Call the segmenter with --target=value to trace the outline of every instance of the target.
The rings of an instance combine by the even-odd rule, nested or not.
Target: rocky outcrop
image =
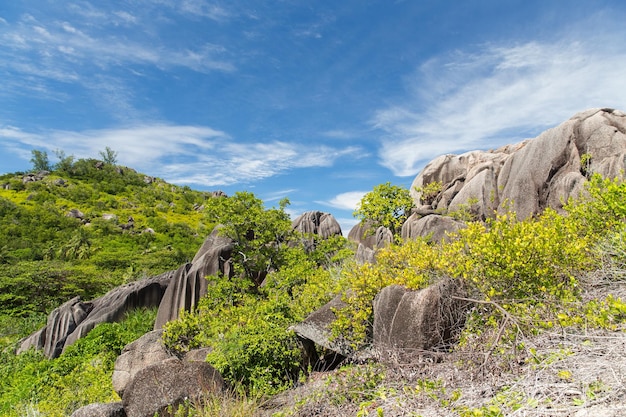
[[[171,405],[175,407],[185,402],[196,403],[205,395],[220,392],[226,388],[225,382],[219,373],[210,364],[203,362],[189,362],[171,358],[140,370],[125,389],[122,401],[124,410],[128,417],[154,417]]]
[[[331,324],[336,320],[336,311],[347,306],[342,299],[343,295],[339,294],[326,304],[311,314],[303,321],[289,328],[302,340],[305,350],[305,354],[313,367],[318,359],[314,351],[314,345],[318,345],[345,357],[353,353],[353,350],[347,342],[340,337],[332,338]]]
[[[479,221],[494,217],[496,213],[511,210],[515,211],[520,220],[541,212],[548,207],[560,210],[568,198],[578,196],[588,175],[598,173],[605,177],[623,176],[626,165],[626,113],[611,109],[592,109],[575,115],[567,121],[542,133],[536,138],[490,151],[474,151],[458,155],[443,155],[430,162],[414,180],[410,192],[421,216],[427,216],[434,212],[441,214],[463,211]]]
[[[373,307],[374,315],[373,334],[374,346],[383,351],[393,350],[408,353],[448,348],[450,344],[463,326],[468,306],[468,302],[458,299],[466,296],[459,281],[447,278],[441,280],[435,284],[418,291],[410,291],[403,287],[395,285],[384,288],[375,298]]]
[[[465,223],[457,220],[451,217],[438,215],[437,214],[429,215],[423,217],[414,213],[404,222],[401,231],[401,237],[404,239],[415,239],[419,237],[430,237],[431,240],[437,242],[448,239],[450,234],[455,232],[465,227]]]
[[[231,255],[234,246],[231,239],[220,234],[217,226],[206,240],[191,262],[180,267],[174,274],[171,285],[167,289],[160,304],[155,323],[154,329],[160,329],[169,321],[177,319],[182,311],[190,311],[198,302],[201,297],[206,294],[209,283],[206,277],[220,273],[226,276],[232,276]]]
[[[292,222],[292,229],[303,234],[314,234],[326,239],[335,236],[341,236],[342,234],[341,228],[338,222],[331,214],[318,211],[311,211],[303,213]]]
[[[126,414],[124,410],[121,401],[116,403],[110,403],[106,404],[98,403],[92,404],[82,407],[71,414],[71,417],[126,417]]]
[[[46,356],[52,358],[59,356],[65,348],[84,336],[98,324],[105,322],[115,322],[121,320],[127,312],[133,309],[143,307],[150,308],[158,306],[173,275],[172,271],[157,276],[117,287],[103,296],[86,303],[82,301],[77,297],[67,302],[50,313],[46,326],[21,342],[18,354],[31,348],[43,348]]]
[[[360,222],[351,229],[348,235],[348,240],[365,246],[366,247],[374,250],[382,248],[393,242],[393,233],[387,228],[382,226],[375,228],[368,222]]]
[[[146,334],[133,342],[124,347],[120,355],[116,360],[112,377],[113,389],[117,392],[120,397],[123,397],[124,391],[127,386],[137,373],[142,369],[172,357],[170,353],[164,346],[161,338],[162,334],[162,330],[156,330]]]

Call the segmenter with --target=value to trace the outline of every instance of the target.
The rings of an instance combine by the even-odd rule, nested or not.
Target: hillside
[[[269,209],[250,192],[227,197],[176,187],[116,165],[95,160],[80,160],[50,172],[4,176],[2,196],[3,269],[2,354],[0,411],[6,415],[143,416],[162,415],[357,416],[502,416],[506,415],[617,416],[626,412],[625,390],[626,268],[626,183],[618,172],[626,147],[625,114],[609,109],[595,109],[578,115],[534,139],[500,150],[437,158],[415,179],[419,186],[409,190],[383,183],[365,196],[357,213],[363,222],[345,240],[331,215],[313,211],[291,221],[284,211],[288,201]],[[156,281],[166,289],[151,304],[159,309],[128,310],[113,323],[101,323],[64,345],[66,337],[107,300],[119,298],[121,292]],[[31,349],[15,356],[19,338],[31,334],[34,348],[40,339],[54,337],[55,351]],[[193,383],[177,399],[169,394],[208,375],[219,375],[200,398]],[[75,295],[84,296],[53,310],[43,328],[43,315]],[[507,203],[513,189],[525,189]],[[481,190],[477,200],[470,190]]]
[[[212,225],[208,224],[201,211],[201,207],[212,194],[168,184],[161,180],[138,173],[131,169],[94,160],[71,161],[68,166],[52,171],[0,176],[0,287],[2,294],[0,314],[23,316],[33,313],[45,313],[75,295],[90,299],[118,285],[177,268],[182,263],[191,259]]]

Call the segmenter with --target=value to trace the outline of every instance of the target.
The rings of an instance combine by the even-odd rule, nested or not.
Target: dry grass
[[[320,416],[382,416],[386,417],[415,416],[534,416],[614,417],[626,415],[626,327],[614,331],[600,330],[570,329],[543,333],[523,340],[525,347],[521,354],[499,357],[500,363],[491,358],[486,367],[482,362],[485,352],[461,350],[450,354],[415,352],[411,360],[402,362],[387,354],[385,360],[353,366],[349,371],[342,370],[312,374],[308,383],[273,398],[254,412],[259,416],[293,416],[297,417]],[[626,300],[626,282],[614,280],[616,276],[605,271],[586,277],[584,299],[600,298],[609,294]],[[377,383],[372,385],[359,377],[376,374]],[[394,357],[407,359],[404,353]]]

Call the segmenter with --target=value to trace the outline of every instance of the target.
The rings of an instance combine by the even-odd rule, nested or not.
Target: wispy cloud
[[[250,143],[236,142],[225,133],[208,127],[158,124],[122,129],[109,129],[78,132],[66,131],[51,131],[40,133],[30,133],[11,126],[0,127],[0,144],[8,151],[19,154],[23,159],[28,159],[31,148],[53,151],[60,149],[77,157],[95,157],[108,146],[118,153],[119,163],[139,169],[152,175],[163,177],[170,182],[208,186],[222,186],[255,181],[281,174],[295,169],[332,166],[338,158],[360,152],[357,147],[333,148],[326,146],[305,146],[301,144],[275,141]]]
[[[318,201],[318,203],[326,205],[337,209],[354,211],[357,207],[362,198],[368,191],[351,191],[343,193],[337,195],[330,200],[326,201]]]
[[[553,42],[529,42],[510,45],[485,45],[472,52],[456,52],[430,60],[420,67],[410,87],[412,93],[404,102],[382,109],[376,113],[372,124],[385,132],[379,155],[382,164],[398,176],[414,176],[427,161],[441,154],[472,149],[490,148],[522,139],[567,119],[577,112],[593,107],[626,107],[626,78],[622,75],[626,64],[626,45],[622,41],[626,36],[626,30],[621,29],[619,34],[601,35],[580,34],[573,36],[564,36]]]
[[[49,71],[62,72],[74,65],[89,66],[122,66],[128,64],[150,65],[158,68],[185,67],[198,72],[221,71],[232,71],[236,68],[232,63],[219,57],[226,51],[222,46],[206,43],[194,49],[174,50],[146,42],[130,41],[112,34],[104,35],[93,35],[67,22],[40,22],[31,16],[26,16],[17,24],[0,36],[3,46],[4,54],[11,54],[7,51],[16,51],[14,55],[24,61],[41,64]]]

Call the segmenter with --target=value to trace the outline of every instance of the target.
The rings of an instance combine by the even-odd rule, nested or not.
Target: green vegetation
[[[69,415],[81,406],[96,402],[105,402],[120,401],[113,389],[111,379],[114,363],[124,346],[152,329],[157,310],[136,310],[119,323],[108,323],[100,324],[85,337],[71,346],[58,358],[51,360],[44,358],[41,352],[32,351],[19,355],[14,354],[15,343],[7,343],[5,339],[0,346],[0,415],[7,417],[20,417],[30,415],[43,415],[53,417],[61,417]]]
[[[375,186],[373,190],[365,195],[353,215],[362,221],[369,221],[374,230],[380,226],[388,227],[394,235],[399,232],[405,220],[410,216],[413,205],[413,201],[407,189],[400,186],[393,186],[389,182]]]
[[[440,242],[418,239],[397,243],[377,252],[377,264],[355,264],[349,244],[341,237],[325,240],[312,236],[295,236],[285,210],[288,200],[269,210],[252,193],[242,192],[225,199],[171,185],[115,164],[118,154],[107,148],[101,155],[105,161],[76,159],[56,151],[59,162],[51,173],[36,181],[25,182],[20,175],[2,175],[0,196],[0,342],[2,348],[0,374],[0,415],[64,415],[88,402],[116,400],[109,383],[113,361],[123,346],[150,328],[155,312],[137,311],[122,323],[101,325],[55,360],[45,360],[38,352],[12,355],[18,339],[41,326],[49,310],[76,294],[90,299],[121,283],[170,270],[191,259],[206,235],[219,223],[220,232],[234,241],[234,276],[210,276],[208,293],[195,309],[165,327],[164,341],[173,352],[183,353],[195,347],[211,347],[208,359],[235,386],[232,392],[209,399],[205,404],[185,404],[175,415],[211,416],[227,408],[232,415],[251,415],[264,397],[280,393],[306,378],[310,370],[303,360],[298,338],[288,329],[341,292],[347,307],[338,311],[333,330],[359,348],[371,343],[372,300],[381,289],[394,283],[418,290],[446,276],[462,281],[472,308],[457,346],[451,353],[464,370],[503,372],[523,364],[539,371],[549,370],[559,382],[575,381],[576,370],[564,365],[571,350],[544,353],[529,343],[528,337],[556,331],[620,331],[626,323],[626,303],[618,295],[588,292],[587,277],[601,273],[605,282],[623,278],[626,262],[626,182],[591,175],[584,196],[567,204],[562,214],[551,210],[522,221],[513,213],[503,213],[484,222],[470,221],[448,241]],[[317,401],[351,410],[351,415],[384,415],[391,398],[398,398],[396,407],[429,402],[458,416],[497,416],[540,405],[536,399],[517,387],[502,386],[480,405],[464,403],[467,387],[450,386],[452,382],[426,375],[394,377],[379,365],[367,364],[342,368],[327,378],[324,392],[312,394],[293,406],[293,414]],[[364,196],[356,216],[374,226],[386,226],[397,235],[413,204],[407,190],[385,183]],[[610,389],[601,381],[584,383],[584,392],[570,401],[584,405]],[[48,155],[33,153],[33,165],[44,165]],[[436,184],[421,192],[435,191]]]
[[[78,294],[87,299],[100,295],[115,286],[128,281],[154,275],[176,268],[182,263],[192,258],[210,229],[203,214],[198,208],[213,199],[208,193],[193,191],[187,187],[177,187],[114,164],[116,153],[108,149],[104,154],[109,163],[91,159],[74,159],[57,150],[59,161],[55,170],[35,181],[27,181],[17,174],[0,176],[0,203],[0,315],[26,316],[35,312],[48,312],[62,301]],[[39,170],[47,159],[47,154],[33,150],[34,167]]]

